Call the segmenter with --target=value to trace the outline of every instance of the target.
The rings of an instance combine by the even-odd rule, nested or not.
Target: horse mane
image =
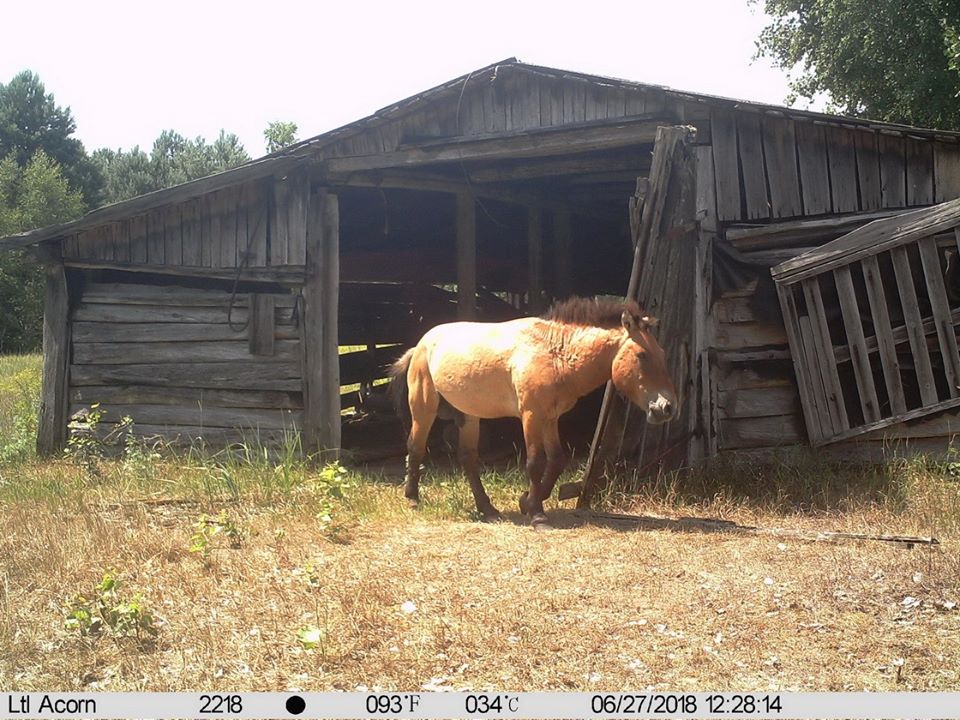
[[[638,323],[643,313],[639,305],[635,300],[625,300],[596,297],[571,297],[552,304],[547,311],[539,317],[544,320],[573,325],[598,327],[603,328],[614,328],[620,326],[623,312],[629,312]]]

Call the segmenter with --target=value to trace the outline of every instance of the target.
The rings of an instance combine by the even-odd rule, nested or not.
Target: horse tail
[[[408,393],[408,369],[414,353],[415,348],[411,348],[390,366],[388,374],[391,379],[389,390],[395,409],[403,424],[405,431],[409,431],[412,425],[412,416],[409,404]]]

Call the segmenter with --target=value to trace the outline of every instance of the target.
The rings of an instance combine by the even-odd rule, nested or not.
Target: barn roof
[[[563,81],[587,83],[599,87],[639,91],[658,90],[676,101],[693,102],[708,106],[770,114],[825,124],[870,129],[886,133],[957,142],[960,138],[959,132],[928,129],[858,118],[852,118],[724,97],[675,90],[662,86],[534,65],[509,58],[476,70],[383,108],[366,117],[333,130],[296,143],[277,152],[223,172],[98,208],[71,222],[34,230],[0,239],[0,250],[29,246],[69,232],[136,215],[157,207],[206,194],[238,183],[289,171],[298,165],[315,161],[331,146],[434,104],[458,101],[468,83],[494,79],[501,73],[520,73]]]

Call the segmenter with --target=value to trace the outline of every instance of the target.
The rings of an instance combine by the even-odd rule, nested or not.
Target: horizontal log
[[[304,266],[276,266],[268,268],[243,268],[239,271],[234,268],[198,268],[179,265],[151,265],[102,260],[68,258],[63,260],[65,266],[79,269],[112,270],[134,273],[145,273],[181,277],[201,278],[245,282],[265,282],[274,283],[293,288],[304,285]]]
[[[167,304],[177,305],[227,307],[233,294],[227,290],[214,290],[189,288],[173,285],[159,285],[124,283],[91,283],[84,288],[82,301],[88,303],[129,304],[162,305]],[[297,296],[287,293],[264,293],[272,296],[276,305],[282,307],[293,307]],[[249,292],[238,292],[233,299],[235,306],[246,308],[249,304]]]
[[[720,456],[734,458],[747,462],[762,464],[769,463],[781,464],[805,460],[813,462],[864,463],[884,463],[897,458],[908,458],[921,455],[941,459],[953,458],[954,448],[949,437],[935,437],[933,438],[917,438],[906,440],[850,440],[814,448],[797,444],[789,447],[768,447],[729,449],[719,452]]]
[[[246,326],[235,330],[225,323],[181,323],[143,322],[139,323],[113,322],[73,322],[71,330],[71,337],[75,343],[90,343],[95,342],[114,343],[138,343],[196,341],[228,341],[232,340],[245,341],[247,337]],[[292,325],[276,325],[274,335],[276,340],[297,340],[299,336],[299,329]]]
[[[889,217],[903,213],[904,209],[896,209],[835,217],[774,223],[763,225],[734,225],[727,228],[725,234],[726,240],[739,250],[743,251],[802,246],[806,244],[822,244],[837,238],[856,228],[874,220]]]
[[[140,343],[134,342],[119,343],[101,342],[88,343],[75,342],[73,346],[73,361],[75,365],[103,364],[181,363],[185,362],[200,363],[250,360],[252,356],[247,341],[221,341],[147,342]],[[276,341],[273,355],[255,356],[266,367],[273,363],[297,361],[300,355],[300,344],[298,340]]]
[[[479,167],[471,169],[468,174],[472,183],[491,183],[520,181],[543,178],[553,179],[573,175],[604,173],[631,172],[633,180],[648,173],[651,165],[651,153],[640,153],[619,153],[615,156],[605,155],[601,157],[586,155],[564,158],[554,158],[510,164],[500,163],[487,167]]]
[[[718,361],[714,363],[718,373],[716,383],[721,392],[730,390],[749,389],[760,389],[790,387],[795,389],[795,370],[789,359],[767,360],[767,365],[773,365],[762,370],[757,369],[758,361],[750,361],[743,363],[722,362]]]
[[[128,385],[107,386],[75,386],[70,388],[70,403],[88,406],[97,403],[107,406],[120,405],[184,405],[191,404],[198,407],[209,406],[230,408],[303,409],[302,392],[242,390],[226,390],[203,388],[163,387]]]
[[[753,448],[805,444],[806,436],[802,426],[802,421],[798,414],[791,414],[772,417],[744,418],[722,420],[719,425],[719,449]]]
[[[226,428],[282,430],[299,428],[302,424],[302,410],[270,410],[247,408],[224,408],[192,404],[181,405],[159,404],[115,405],[101,405],[99,409],[102,414],[102,422],[115,423],[126,417],[130,417],[136,424],[141,423],[151,426],[164,426],[168,425],[191,426],[202,428],[215,427]],[[70,410],[71,415],[87,407],[83,405],[71,405]]]
[[[791,385],[774,387],[721,390],[718,394],[718,408],[721,419],[769,417],[800,413],[799,398],[796,388]]]
[[[658,126],[673,123],[655,119],[642,119],[613,125],[605,123],[538,130],[470,137],[452,141],[433,141],[387,153],[327,159],[327,170],[336,173],[403,167],[412,167],[435,163],[490,159],[563,155],[654,143]]]
[[[750,322],[748,323],[719,323],[716,328],[714,339],[714,347],[719,350],[738,350],[746,348],[757,348],[773,346],[787,346],[788,342],[785,330],[783,326],[770,323]]]
[[[299,431],[293,428],[275,429],[261,428],[257,430],[238,428],[220,428],[201,426],[134,424],[133,435],[149,442],[159,440],[167,447],[212,450],[220,450],[231,446],[264,447],[268,448],[282,446],[299,441]],[[113,431],[114,425],[110,423],[103,423],[98,429],[98,435],[103,436]]]
[[[283,362],[275,363],[244,361],[229,362],[193,363],[194,362],[108,365],[70,365],[70,384],[76,386],[101,385],[140,385],[165,387],[169,386],[201,388],[302,391],[300,362]]]

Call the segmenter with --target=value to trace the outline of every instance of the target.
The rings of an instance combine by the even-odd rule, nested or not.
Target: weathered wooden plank
[[[115,259],[120,262],[130,262],[131,245],[130,236],[130,219],[125,219],[110,225]]]
[[[270,362],[258,360],[253,361],[159,363],[103,365],[70,365],[70,381],[72,386],[105,385],[121,384],[166,387],[170,386],[181,387],[228,389],[278,390],[296,392],[301,390],[300,362]]]
[[[160,285],[144,283],[92,283],[85,285],[82,298],[84,302],[91,303],[126,304],[153,304],[226,307],[232,295],[229,290],[184,287],[180,285]],[[274,293],[276,307],[293,307],[297,298],[292,294]],[[244,307],[248,306],[249,294],[238,292],[234,298],[235,305]]]
[[[133,263],[145,264],[148,262],[147,245],[147,215],[137,215],[130,219],[129,223],[130,245],[130,253],[129,260]]]
[[[719,427],[719,445],[722,450],[730,449],[768,447],[795,445],[803,442],[804,433],[796,413],[781,416],[741,418],[721,420]]]
[[[238,390],[203,388],[167,387],[157,387],[137,385],[111,385],[107,386],[72,386],[69,393],[71,404],[89,406],[97,402],[106,407],[122,405],[193,405],[199,407],[282,409],[303,409],[302,393],[264,390]]]
[[[802,215],[803,211],[801,202],[795,124],[793,120],[773,117],[764,117],[762,121],[763,146],[766,171],[769,183],[771,215],[775,218],[792,217]]]
[[[893,414],[901,414],[907,411],[900,372],[883,283],[878,261],[876,256],[869,256],[861,262],[874,327],[888,396]]]
[[[759,388],[733,389],[720,388],[718,395],[718,407],[721,419],[756,417],[765,417],[794,414],[798,409],[800,400],[796,388],[788,384]]]
[[[220,217],[220,250],[218,266],[224,268],[234,268],[238,266],[239,212],[239,191],[235,188],[219,191],[216,202]]]
[[[865,422],[875,422],[881,418],[881,414],[868,352],[866,346],[859,308],[850,268],[845,266],[834,270],[834,275],[846,334],[856,381],[858,398]]]
[[[934,182],[936,203],[942,202],[960,197],[960,145],[937,142],[934,146]]]
[[[266,294],[252,294],[250,299],[249,324],[248,330],[249,338],[249,354],[257,356],[272,356],[276,355],[275,330],[275,296]]]
[[[340,364],[338,356],[339,246],[339,213],[338,196],[324,191],[311,196],[306,243],[306,281],[303,292],[304,301],[303,332],[303,392],[305,409],[304,414],[304,448],[307,452],[326,451],[338,452],[340,445]]]
[[[74,365],[99,364],[135,364],[193,362],[217,362],[233,360],[251,360],[251,355],[248,343],[243,341],[186,341],[182,342],[111,343],[107,342],[81,343],[75,342],[73,346],[73,361]],[[299,359],[299,342],[295,340],[276,341],[274,353],[260,358],[265,364]]]
[[[247,330],[236,323],[234,329],[225,323],[180,323],[112,322],[75,322],[71,325],[73,342],[118,342],[123,343],[158,342],[221,341],[247,341]],[[295,340],[299,338],[299,331],[291,324],[282,325],[276,324],[274,336],[278,340]],[[279,321],[280,317],[276,317],[275,323]],[[276,314],[281,317],[281,310]]]
[[[882,207],[881,200],[881,186],[879,157],[876,132],[859,130],[854,133],[854,140],[860,196],[860,208],[865,211],[878,209]]]
[[[269,221],[269,201],[266,189],[262,183],[250,182],[243,187],[241,193],[242,206],[238,216],[238,261],[251,267],[262,267],[267,265],[267,240]]]
[[[906,148],[907,203],[910,207],[931,205],[934,201],[934,178],[933,145],[930,141],[908,138],[905,140]]]
[[[172,425],[158,425],[139,423],[132,428],[133,436],[142,438],[149,443],[161,441],[164,446],[196,449],[202,451],[217,450],[241,446],[255,450],[260,448],[297,447],[299,431],[295,428],[278,429],[262,428],[257,429],[243,428],[230,428]],[[105,423],[98,428],[98,435],[105,435],[113,429],[113,424]]]
[[[836,442],[867,433],[914,420],[960,406],[960,398],[952,398],[948,400],[938,402],[932,405],[920,407],[909,411],[903,415],[881,419],[877,422],[849,430],[834,438]]]
[[[285,409],[225,408],[193,403],[187,403],[182,405],[164,404],[102,405],[99,409],[102,413],[102,421],[106,423],[115,423],[126,417],[131,417],[135,426],[139,423],[154,425],[193,426],[201,428],[243,428],[252,430],[263,429],[278,430],[298,428],[302,426],[302,411]],[[84,405],[72,405],[70,409],[72,413],[82,410]]]
[[[163,265],[165,261],[165,217],[161,208],[147,212],[147,263],[151,265]]]
[[[713,156],[716,175],[716,201],[718,218],[722,221],[742,220],[740,183],[739,176],[739,158],[737,147],[735,116],[732,110],[716,108],[712,111],[711,122],[713,141]]]
[[[796,127],[799,167],[802,189],[804,215],[825,214],[831,212],[832,206],[830,191],[827,150],[823,126],[807,122],[797,122]]]
[[[825,372],[818,362],[815,333],[809,316],[797,316],[798,349],[802,356],[802,362],[796,365],[804,369],[803,373],[798,372],[798,385],[802,398],[805,393],[808,397],[802,401],[810,442],[815,445],[832,436],[835,432],[833,415],[828,398],[828,390],[824,381]]]
[[[43,334],[43,358],[42,383],[37,441],[37,453],[42,456],[54,455],[63,448],[65,440],[67,413],[68,361],[70,349],[69,296],[63,264],[56,262],[44,267],[46,281],[44,303]]]
[[[809,437],[813,441],[818,441],[824,437],[826,432],[823,426],[829,424],[826,409],[822,408],[818,398],[822,393],[822,386],[818,377],[814,380],[811,374],[817,370],[810,365],[807,358],[810,354],[804,343],[812,331],[803,334],[801,322],[796,305],[795,287],[777,284],[777,290],[785,325],[791,348],[791,357],[796,375],[801,407]]]
[[[182,257],[182,264],[193,267],[202,267],[202,235],[200,225],[202,218],[199,199],[186,200],[181,206]]]
[[[826,392],[827,403],[835,433],[843,431],[850,427],[844,400],[842,387],[837,370],[835,355],[826,318],[822,295],[818,279],[814,277],[804,281],[802,285],[813,330],[814,352],[821,374]]]
[[[855,153],[854,131],[833,127],[826,127],[825,131],[828,153],[828,161],[831,183],[831,193],[833,212],[856,212],[859,208],[857,185],[857,171]]]
[[[899,208],[906,207],[906,163],[904,138],[881,133],[878,138],[879,144],[880,177],[881,187],[881,206],[885,208]]]
[[[476,299],[477,281],[476,258],[476,210],[474,198],[471,193],[458,193],[456,200],[456,224],[458,317],[462,320],[473,320],[476,316]]]
[[[273,200],[271,211],[270,265],[303,264],[305,255],[306,220],[309,197],[309,182],[305,173],[297,173],[275,180],[273,187]]]
[[[938,397],[928,350],[923,331],[923,324],[918,305],[916,292],[906,247],[901,246],[891,249],[891,255],[906,326],[923,405],[930,406],[937,403]]]
[[[182,244],[181,205],[170,205],[165,208],[163,213],[164,221],[164,265],[183,265]]]
[[[784,328],[777,323],[763,322],[748,322],[722,323],[717,324],[715,329],[713,347],[719,350],[730,350],[774,346],[785,346],[788,341]]]
[[[747,113],[742,113],[737,116],[737,134],[742,172],[743,187],[747,219],[758,219],[770,217],[770,205],[767,189],[767,181],[764,163],[760,124],[760,119],[758,115]]]
[[[210,307],[177,307],[146,305],[124,305],[93,303],[80,303],[75,309],[72,316],[73,321],[108,323],[112,322],[145,323],[227,323],[228,310],[226,306],[218,308]],[[248,311],[244,308],[235,307],[232,313],[232,323],[242,325],[246,320]]]
[[[952,320],[950,302],[947,293],[936,240],[933,236],[918,240],[921,262],[926,280],[927,293],[930,301],[950,397],[960,397],[960,358],[956,336],[956,328]]]

